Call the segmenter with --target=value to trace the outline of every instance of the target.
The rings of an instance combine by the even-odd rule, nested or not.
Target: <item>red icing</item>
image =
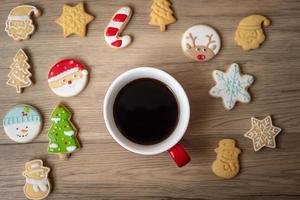
[[[197,56],[197,59],[202,61],[205,60],[206,57],[204,56],[206,55],[200,54]]]
[[[113,21],[118,22],[124,22],[126,20],[127,16],[126,14],[116,14],[113,19]]]
[[[78,67],[80,71],[84,70],[87,68],[79,62],[75,60],[71,59],[65,59],[60,61],[53,66],[52,67],[48,73],[48,79],[49,79],[56,76],[65,71],[69,70],[73,68]]]
[[[120,47],[122,44],[122,40],[117,40],[113,42],[112,41],[111,45],[116,47]]]
[[[115,36],[119,30],[118,28],[112,27],[108,27],[106,31],[106,36]]]

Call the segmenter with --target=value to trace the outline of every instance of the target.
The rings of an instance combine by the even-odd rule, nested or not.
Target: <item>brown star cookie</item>
[[[84,37],[86,34],[86,25],[91,22],[94,18],[94,17],[85,12],[83,3],[80,3],[73,7],[68,5],[63,5],[63,11],[62,15],[58,18],[57,18],[55,22],[61,26],[63,27],[64,33],[64,37],[67,37],[72,34],[76,34],[80,36],[80,37]]]
[[[262,120],[257,119],[253,117],[251,119],[252,128],[246,133],[243,135],[251,140],[252,138],[254,150],[258,151],[265,146],[271,148],[276,148],[276,144],[275,137],[280,133],[281,129],[281,128],[273,126],[271,116],[268,116]]]

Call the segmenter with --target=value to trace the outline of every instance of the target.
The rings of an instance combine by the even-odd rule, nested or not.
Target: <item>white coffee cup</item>
[[[190,158],[179,142],[185,133],[188,126],[190,115],[190,110],[189,101],[186,94],[184,90],[177,80],[167,73],[161,70],[155,68],[149,67],[140,67],[127,71],[119,76],[113,81],[108,90],[105,96],[104,102],[103,109],[104,118],[106,126],[110,134],[120,145],[126,149],[135,153],[146,155],[153,155],[168,151],[179,167],[183,166],[190,161]],[[129,83],[135,80],[141,78],[149,78],[158,80],[162,82],[169,87],[169,88],[173,93],[177,101],[178,106],[179,110],[178,123],[174,130],[169,137],[162,141],[156,144],[150,145],[143,145],[135,143],[126,138],[119,130],[116,125],[114,120],[113,111],[113,106],[117,95],[122,88]]]

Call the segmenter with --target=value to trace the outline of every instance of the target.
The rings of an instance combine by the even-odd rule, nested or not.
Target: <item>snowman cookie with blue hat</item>
[[[42,123],[42,118],[40,114],[37,109],[29,105],[21,104],[15,106],[7,112],[3,120],[3,124],[4,130],[8,137],[12,140],[18,143],[27,143],[31,141],[35,138],[36,138],[40,131],[41,131]]]

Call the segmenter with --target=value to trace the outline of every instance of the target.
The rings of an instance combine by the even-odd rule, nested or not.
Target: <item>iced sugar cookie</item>
[[[130,19],[132,15],[132,9],[129,7],[122,7],[114,14],[112,19],[111,19],[104,32],[104,35],[106,43],[111,47],[116,48],[123,48],[128,46],[131,42],[131,38],[129,35],[121,36],[120,35],[122,31],[123,31]]]
[[[40,114],[37,110],[37,109],[29,105],[21,104],[14,106],[12,109],[7,112],[3,120],[3,124],[4,130],[8,137],[14,141],[20,143],[27,143],[31,141],[35,138],[36,138],[40,131],[41,131],[42,123],[42,118]]]
[[[219,142],[219,146],[215,150],[216,154],[217,152],[217,157],[215,161],[213,162],[212,167],[212,171],[218,176],[223,178],[228,179],[235,177],[239,172],[240,167],[239,164],[238,156],[241,152],[240,149],[235,146],[236,144],[235,140],[231,139],[224,139],[220,141]]]
[[[238,45],[242,47],[242,49],[247,51],[250,50],[255,49],[259,47],[261,43],[263,43],[265,39],[265,36],[263,30],[261,26],[266,27],[270,26],[271,25],[271,21],[266,17],[261,15],[251,15],[242,19],[239,24],[235,33],[235,40]]]
[[[31,160],[25,164],[25,170],[22,175],[26,178],[26,182],[23,188],[24,193],[27,198],[31,200],[40,200],[46,198],[49,194],[51,190],[51,186],[48,177],[48,173],[50,172],[50,168],[43,166],[43,161],[41,160]]]
[[[63,5],[63,11],[62,15],[58,18],[57,18],[55,22],[63,28],[64,33],[64,37],[67,37],[73,34],[77,34],[81,37],[85,37],[86,33],[86,27],[94,18],[93,16],[85,12],[83,3],[80,3],[75,6]]]
[[[160,31],[162,32],[166,30],[166,26],[172,23],[176,22],[176,18],[173,15],[174,12],[173,11],[171,8],[171,2],[170,4],[169,0],[153,0],[153,3],[151,7],[150,21],[149,24],[154,26],[158,26],[160,27]]]
[[[58,155],[60,159],[67,159],[71,153],[75,152],[75,151],[79,150],[80,146],[76,136],[77,135],[77,131],[75,127],[72,123],[71,120],[72,114],[64,105],[60,104],[56,106],[51,115],[51,127],[48,133],[49,142],[48,149],[48,153],[51,154],[56,154]]]
[[[183,35],[181,43],[182,49],[185,55],[190,58],[200,62],[208,61],[217,55],[221,47],[221,40],[218,34],[212,27],[205,25],[195,25],[186,30],[184,34]]]
[[[251,119],[251,123],[252,127],[251,128],[248,132],[244,134],[244,136],[252,140],[253,144],[254,151],[258,151],[265,146],[271,148],[276,148],[276,144],[275,137],[281,132],[281,128],[277,127],[272,124],[272,121],[271,116],[268,116],[262,120],[257,119],[253,117]]]
[[[247,90],[247,89],[254,81],[254,80],[253,76],[249,75],[242,75],[239,68],[238,64],[234,63],[232,63],[226,73],[218,70],[213,70],[213,77],[216,83],[216,85],[209,91],[210,95],[217,98],[220,97],[222,98],[224,106],[227,110],[231,110],[235,105],[237,101],[244,103],[248,103],[251,101],[251,97]]]
[[[77,61],[72,59],[64,59],[55,64],[50,70],[48,74],[48,82],[49,86],[54,93],[59,96],[64,97],[70,97],[75,96],[81,92],[84,89],[88,82],[88,71],[86,67],[84,65]]]
[[[21,48],[17,53],[13,59],[13,63],[10,66],[11,71],[9,72],[8,77],[9,78],[6,83],[8,85],[16,88],[16,92],[19,93],[23,92],[22,91],[22,88],[25,88],[31,86],[32,82],[30,78],[32,75],[29,70],[31,67],[27,61],[28,61],[28,58],[24,51]]]
[[[30,17],[32,13],[37,17],[41,15],[41,11],[35,7],[30,5],[22,5],[16,7],[11,10],[8,17],[6,21],[6,25],[5,30],[8,34],[9,36],[18,41],[23,40],[29,39],[30,35],[34,32],[35,28],[33,24],[33,22]]]

